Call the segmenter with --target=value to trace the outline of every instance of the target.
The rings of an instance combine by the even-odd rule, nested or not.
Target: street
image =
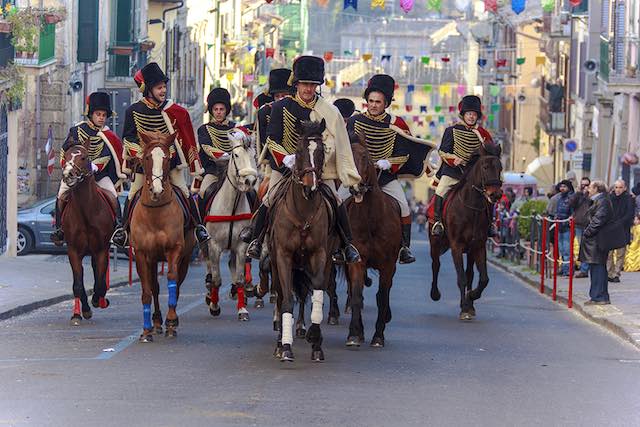
[[[76,328],[69,325],[72,303],[65,302],[0,322],[0,377],[0,426],[110,425],[199,426],[253,425],[262,426],[316,425],[347,426],[434,425],[526,426],[533,425],[637,425],[640,414],[640,356],[635,348],[520,283],[517,278],[490,267],[490,286],[476,306],[478,316],[471,324],[458,321],[458,294],[450,254],[445,255],[441,272],[443,299],[437,303],[428,300],[429,265],[427,243],[421,235],[413,246],[419,262],[399,267],[391,296],[393,319],[386,329],[386,348],[377,350],[366,345],[356,350],[345,348],[347,318],[343,314],[338,327],[323,324],[325,363],[310,362],[311,346],[302,340],[294,340],[295,362],[284,364],[272,356],[275,343],[270,304],[258,311],[250,304],[251,322],[238,323],[233,302],[223,299],[221,318],[212,318],[204,304],[203,266],[192,267],[179,300],[180,325],[175,341],[158,336],[153,344],[136,342],[142,322],[139,284],[110,291],[111,306]],[[365,327],[367,344],[372,335],[375,315],[375,285],[365,290]],[[345,300],[345,284],[339,284],[341,311]],[[162,307],[166,308],[166,288],[162,286]]]

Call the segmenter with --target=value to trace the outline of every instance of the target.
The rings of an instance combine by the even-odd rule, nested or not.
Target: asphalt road
[[[193,267],[183,288],[178,308],[182,311],[177,340],[159,338],[149,345],[136,342],[142,322],[139,285],[113,290],[109,295],[112,305],[78,327],[70,327],[71,302],[63,303],[0,323],[0,425],[31,426],[358,426],[454,425],[503,426],[630,426],[640,424],[640,354],[633,347],[532,290],[505,273],[491,268],[489,288],[476,306],[478,316],[471,324],[458,321],[458,294],[449,253],[441,269],[443,298],[438,304],[427,299],[430,268],[425,241],[414,244],[419,262],[399,268],[391,295],[393,319],[387,328],[385,349],[365,347],[355,350],[345,348],[347,318],[343,315],[340,326],[323,326],[326,361],[321,364],[310,362],[310,345],[300,339],[294,342],[295,362],[285,364],[271,357],[275,343],[270,303],[262,311],[250,308],[251,322],[238,323],[232,301],[224,300],[221,318],[212,318],[203,302],[203,267]],[[375,286],[365,291],[365,339],[370,340],[376,315]],[[345,288],[340,285],[342,309]]]

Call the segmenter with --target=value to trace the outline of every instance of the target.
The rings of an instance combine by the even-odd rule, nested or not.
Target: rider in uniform
[[[255,217],[254,239],[247,250],[247,255],[256,259],[260,257],[263,234],[267,213],[267,207],[271,205],[275,193],[274,189],[282,179],[285,171],[294,167],[296,147],[299,135],[296,125],[298,121],[320,121],[325,118],[326,126],[323,137],[326,148],[326,156],[322,174],[323,180],[332,193],[337,209],[336,215],[339,234],[343,244],[343,251],[334,254],[334,260],[338,262],[343,260],[350,263],[360,261],[360,255],[351,242],[351,231],[346,209],[338,199],[334,180],[339,179],[345,187],[356,188],[361,180],[355,165],[343,119],[336,107],[330,104],[316,93],[317,87],[324,83],[324,62],[321,58],[310,56],[301,56],[295,60],[289,82],[297,90],[293,97],[286,97],[272,104],[266,142],[271,155],[271,165],[272,171],[269,184],[269,191]]]
[[[483,145],[493,145],[493,140],[488,131],[481,127],[478,123],[482,116],[482,110],[481,99],[474,95],[466,95],[461,101],[458,106],[460,117],[462,121],[446,129],[443,135],[439,149],[439,153],[443,163],[436,175],[439,180],[436,190],[434,206],[434,224],[432,228],[432,235],[441,236],[444,232],[444,226],[442,222],[442,212],[444,200],[449,190],[461,179],[465,168],[473,153]],[[493,226],[490,227],[489,235],[493,235]]]
[[[333,104],[337,107],[346,123],[349,118],[353,115],[356,109],[354,102],[348,98],[340,98],[335,100]]]
[[[376,166],[380,170],[379,183],[383,192],[391,196],[399,203],[402,227],[402,247],[399,254],[399,264],[415,263],[415,258],[409,249],[411,237],[411,213],[407,199],[398,178],[399,174],[421,175],[424,171],[424,161],[429,150],[429,143],[412,136],[408,126],[402,118],[389,114],[385,111],[390,105],[393,99],[395,82],[393,78],[384,74],[373,75],[369,81],[364,93],[364,98],[367,103],[367,111],[351,117],[347,122],[347,128],[349,132],[359,133],[365,136],[367,149]]]
[[[61,166],[64,167],[64,158],[65,152],[75,145],[84,145],[88,143],[89,157],[91,161],[95,179],[98,186],[113,195],[117,202],[117,195],[116,187],[120,187],[122,182],[127,176],[121,172],[122,157],[122,143],[118,136],[105,125],[107,120],[112,116],[110,95],[103,92],[93,92],[87,99],[86,119],[70,128],[68,135],[61,149]],[[57,198],[55,213],[56,228],[50,239],[57,245],[61,245],[64,241],[64,234],[62,228],[61,215],[67,202],[67,197],[69,189],[65,182],[61,181]],[[122,213],[119,207],[116,211],[116,226],[122,226]]]
[[[169,176],[172,184],[180,189],[188,201],[191,214],[196,225],[195,235],[199,243],[203,243],[209,240],[209,235],[201,220],[195,202],[190,196],[189,190],[182,170],[188,167],[192,175],[199,177],[203,172],[198,155],[198,149],[188,111],[171,100],[166,98],[166,84],[169,79],[155,62],[148,64],[135,74],[134,79],[144,97],[129,107],[126,112],[123,132],[125,165],[132,165],[132,160],[141,157],[143,150],[140,144],[139,131],[151,132],[155,131],[167,134],[177,132],[177,137],[171,149],[171,163]],[[116,230],[112,238],[113,243],[122,247],[126,246],[128,238],[127,233],[130,203],[134,196],[144,183],[144,176],[140,164],[133,164],[135,170],[131,171],[130,166],[126,168],[128,173],[134,172],[134,177],[125,206],[125,225]]]

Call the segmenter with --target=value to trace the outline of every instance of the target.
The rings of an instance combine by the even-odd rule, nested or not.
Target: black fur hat
[[[225,105],[228,116],[231,110],[231,98],[230,94],[227,89],[221,88],[214,88],[209,94],[207,98],[207,110],[211,115],[214,104],[221,103]]]
[[[344,119],[348,118],[352,116],[355,110],[355,105],[353,101],[347,98],[340,98],[335,100],[333,104],[337,107],[341,114]]]
[[[165,83],[169,81],[169,79],[162,70],[157,63],[151,62],[144,66],[140,71],[142,82],[138,82],[138,79],[134,78],[140,89],[143,92],[150,90],[155,86],[160,83]]]
[[[390,76],[385,74],[379,74],[372,76],[368,83],[364,93],[364,99],[367,100],[370,93],[373,92],[380,92],[384,95],[386,103],[386,107],[390,106],[393,99],[394,91],[395,87],[395,83],[394,79]]]
[[[323,58],[312,56],[300,56],[293,62],[293,71],[287,83],[291,86],[298,82],[309,83],[314,83],[319,85],[323,84],[325,79],[324,62]]]
[[[293,92],[294,88],[288,84],[289,79],[292,73],[290,69],[282,68],[270,70],[269,77],[269,82],[268,93],[272,95],[285,92],[289,93]]]
[[[109,94],[104,92],[93,92],[88,96],[87,103],[86,115],[89,119],[93,112],[100,110],[106,111],[108,118],[112,116],[111,102]]]
[[[472,95],[468,95],[463,97],[458,106],[460,116],[462,117],[465,113],[465,112],[472,111],[476,112],[478,115],[478,121],[483,117],[481,100],[478,96]]]
[[[260,93],[256,98],[254,98],[253,104],[254,108],[258,109],[262,107],[264,105],[275,100],[269,95],[264,93]]]

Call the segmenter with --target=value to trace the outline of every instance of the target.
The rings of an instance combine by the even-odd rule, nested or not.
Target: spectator
[[[496,210],[497,208],[496,216],[498,220],[499,226],[499,233],[500,243],[507,243],[510,223],[509,211],[507,205],[508,201],[501,201],[497,205]],[[506,246],[500,246],[500,251],[498,257],[502,258],[506,257]]]
[[[588,187],[591,182],[588,177],[582,177],[580,185],[580,190],[576,192],[572,200],[572,206],[574,211],[575,229],[575,234],[579,242],[581,242],[584,230],[587,226],[589,221],[587,214],[591,203],[588,191]],[[580,263],[579,271],[578,271],[575,277],[578,278],[584,278],[588,277],[588,273],[589,263]]]
[[[427,220],[427,207],[424,203],[420,202],[419,202],[417,206],[416,222],[418,226],[418,232],[424,232]]]
[[[560,185],[558,182],[553,188],[551,192],[547,194],[548,199],[549,197],[549,202],[547,205],[547,215],[551,217],[555,215],[557,207],[557,203],[560,196],[560,191],[559,187]]]
[[[635,202],[627,191],[625,180],[618,179],[614,184],[613,190],[610,195],[610,198],[612,203],[614,220],[620,222],[625,235],[625,246],[610,251],[608,255],[608,282],[620,283],[620,277],[624,264],[624,260],[626,253],[626,247],[631,241],[631,228],[633,225],[635,213]]]
[[[520,212],[519,211],[523,204],[530,200],[531,200],[533,193],[533,188],[531,187],[525,187],[523,192],[522,195],[517,198],[514,202],[511,207],[511,212],[514,213]]]
[[[505,194],[509,203],[510,204],[506,207],[509,207],[509,209],[514,202],[516,198],[516,195],[512,187],[507,187],[505,190]]]
[[[589,186],[589,194],[592,204],[588,212],[588,216],[589,222],[583,233],[583,238],[580,245],[579,260],[589,264],[589,268],[591,280],[591,284],[589,293],[590,299],[584,305],[599,305],[610,304],[608,288],[606,264],[608,255],[607,251],[599,248],[597,237],[598,233],[606,224],[610,222],[613,216],[612,204],[607,195],[604,183],[600,181],[593,181]]]
[[[640,218],[640,182],[635,184],[632,190],[633,195],[635,200],[635,213],[636,217]]]
[[[561,221],[569,219],[573,213],[571,202],[573,198],[574,191],[572,183],[568,180],[564,180],[559,183],[559,194],[554,219]],[[560,276],[569,276],[569,260],[572,255],[570,252],[570,225],[568,221],[566,222],[560,222],[555,224],[558,228],[558,249],[563,261],[561,267]]]

